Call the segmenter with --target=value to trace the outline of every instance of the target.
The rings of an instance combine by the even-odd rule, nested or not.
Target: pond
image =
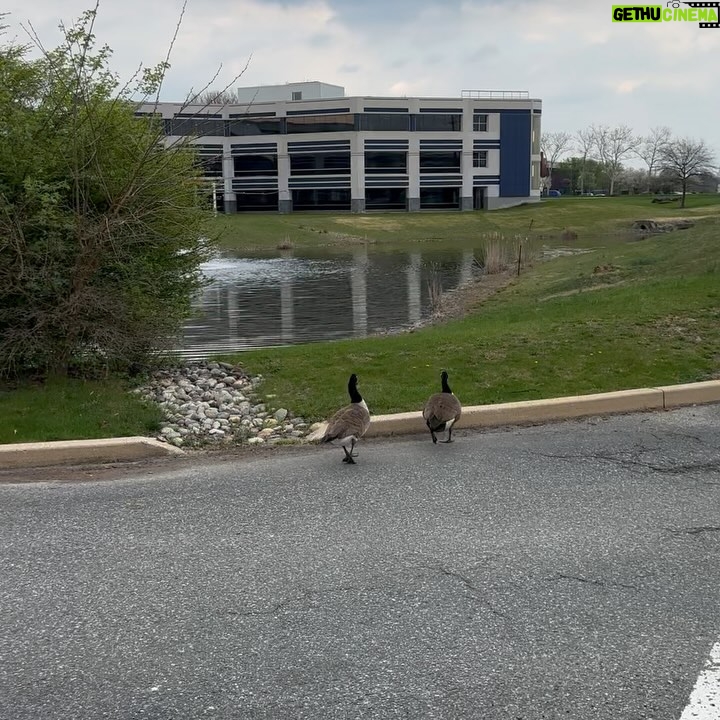
[[[180,355],[188,359],[199,359],[212,354],[243,351],[249,349],[364,336],[380,332],[394,332],[414,325],[431,314],[438,288],[446,292],[470,280],[479,269],[474,250],[431,249],[408,252],[374,252],[363,245],[344,252],[311,252],[276,251],[266,256],[240,257],[225,254],[204,265],[203,272],[212,280],[195,303],[196,314],[185,326]]]

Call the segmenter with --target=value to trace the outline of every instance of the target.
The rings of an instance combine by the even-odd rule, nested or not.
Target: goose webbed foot
[[[452,439],[452,428],[449,429],[448,434],[447,440],[441,441],[442,442],[446,444],[454,442]]]

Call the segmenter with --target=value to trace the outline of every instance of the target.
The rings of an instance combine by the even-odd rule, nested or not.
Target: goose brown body
[[[452,430],[455,423],[461,418],[462,408],[460,401],[452,392],[448,384],[448,374],[444,370],[441,375],[442,391],[430,396],[423,409],[423,417],[429,430],[430,430],[433,443],[437,443],[436,433],[448,431],[448,439],[442,442],[452,442]]]
[[[330,443],[343,447],[345,454],[343,461],[353,465],[355,455],[353,451],[355,445],[366,432],[370,424],[370,416],[367,405],[357,389],[357,376],[352,374],[348,383],[348,390],[351,402],[337,411],[329,420],[324,435],[320,438],[320,442]]]

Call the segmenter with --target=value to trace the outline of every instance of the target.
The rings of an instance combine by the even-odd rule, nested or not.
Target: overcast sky
[[[720,29],[700,29],[697,23],[672,22],[625,24],[611,22],[611,0],[189,0],[174,49],[162,99],[183,100],[189,90],[202,88],[222,64],[214,89],[223,86],[248,65],[237,86],[317,80],[345,86],[346,95],[459,97],[462,90],[526,90],[543,101],[543,130],[575,132],[592,124],[629,125],[640,135],[659,125],[668,125],[676,135],[703,139],[720,155]],[[182,0],[101,0],[96,30],[98,41],[114,48],[113,69],[126,79],[139,64],[152,65],[163,60],[182,9]],[[30,22],[47,48],[58,44],[58,23],[71,24],[94,0],[3,0],[2,9],[8,11],[9,37],[24,43],[28,39],[22,27]]]

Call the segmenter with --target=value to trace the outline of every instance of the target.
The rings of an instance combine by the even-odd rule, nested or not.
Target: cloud
[[[235,85],[273,84],[310,79],[343,85],[351,95],[382,95],[459,96],[463,89],[526,90],[543,100],[543,126],[549,130],[576,130],[591,123],[630,124],[643,134],[654,125],[667,124],[679,135],[699,136],[720,150],[720,99],[714,89],[712,70],[720,53],[720,30],[704,30],[691,23],[612,23],[608,0],[559,3],[555,0],[345,0],[191,0],[179,31],[165,88],[165,100],[181,100],[190,87],[201,88],[222,64],[215,88],[232,81],[251,57],[248,69]],[[151,66],[164,58],[182,6],[182,0],[153,0],[153,13],[147,13],[147,0],[102,0],[96,30],[97,38],[114,48],[113,67],[128,78],[141,60]],[[5,0],[12,32],[24,38],[18,23],[30,19],[46,45],[51,47],[60,39],[56,27],[60,19],[69,22],[87,8],[87,0]]]
[[[624,80],[615,86],[616,92],[620,94],[628,94],[633,92],[644,83],[642,80]]]

